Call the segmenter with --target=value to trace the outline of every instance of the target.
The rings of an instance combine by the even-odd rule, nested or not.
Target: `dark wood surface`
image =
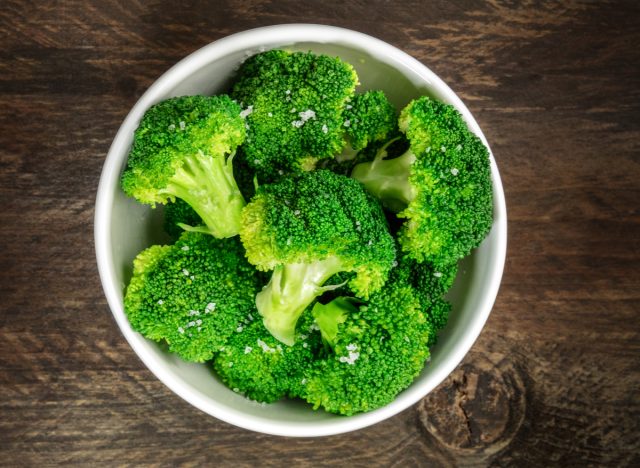
[[[640,9],[637,2],[445,2],[344,2],[256,1],[252,2],[26,1],[2,0],[0,10],[0,465],[168,465],[277,466],[281,465],[400,466],[506,465],[519,466],[640,466],[640,129]],[[343,26],[374,35],[408,52],[432,68],[465,99],[491,144],[504,181],[509,215],[509,245],[505,273],[496,305],[483,333],[458,369],[425,400],[391,419],[355,433],[318,439],[288,439],[247,432],[207,416],[175,396],[144,367],[120,334],[104,299],[96,268],[92,231],[95,193],[106,152],[122,120],[144,90],[173,63],[199,47],[231,33],[259,26],[289,22],[312,22]]]

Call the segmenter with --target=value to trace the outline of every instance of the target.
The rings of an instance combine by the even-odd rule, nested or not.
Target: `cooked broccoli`
[[[357,165],[352,172],[352,177],[364,184],[368,191],[380,199],[384,205],[406,220],[399,234],[399,239],[402,249],[418,261],[429,261],[436,265],[450,264],[465,256],[482,241],[492,226],[492,185],[488,150],[479,138],[469,131],[463,119],[454,107],[426,97],[412,101],[402,112],[399,121],[400,130],[405,133],[410,143],[410,148],[402,155],[393,159],[387,159],[384,146],[374,161]]]
[[[428,262],[418,263],[413,259],[406,257],[402,261],[405,269],[397,273],[403,275],[406,282],[414,288],[414,292],[427,316],[430,329],[429,347],[436,344],[439,331],[446,325],[452,305],[442,298],[451,287],[456,277],[458,268],[457,263],[435,267]]]
[[[323,286],[328,279],[339,272],[356,272],[355,276],[349,280],[349,287],[359,295],[365,298],[384,284],[395,257],[395,246],[379,203],[354,180],[325,170],[319,170],[284,179],[278,183],[261,186],[252,200],[243,211],[240,236],[250,262],[263,271],[274,270],[270,282],[256,297],[256,304],[266,327],[276,338],[286,344],[293,344],[296,323],[300,315],[317,296],[340,285]]]
[[[312,363],[318,354],[323,350],[322,341],[310,313],[305,312],[299,320],[296,335],[296,343],[292,346],[283,345],[267,331],[261,320],[253,320],[253,316],[231,336],[214,361],[214,369],[228,387],[254,400],[262,402],[273,402],[285,396],[295,397],[300,395],[304,386],[303,373]]]
[[[255,308],[255,295],[262,281],[261,274],[245,260],[243,248],[238,238],[226,239],[217,239],[207,234],[186,231],[175,244],[170,246],[153,246],[140,253],[134,261],[134,271],[124,299],[125,311],[133,328],[151,340],[167,342],[171,351],[190,361],[202,362],[210,359],[236,330],[242,322]]]
[[[183,225],[187,229],[200,226],[203,224],[202,220],[189,204],[181,199],[177,198],[174,202],[169,202],[165,205],[164,212],[164,230],[170,235],[172,239],[177,240],[184,231]]]
[[[167,203],[178,198],[188,203],[203,220],[208,232],[219,238],[234,236],[239,232],[240,214],[245,202],[234,179],[232,164],[233,151],[243,142],[245,135],[244,123],[240,115],[240,107],[227,96],[184,96],[166,100],[154,105],[145,113],[134,135],[134,140],[121,181],[124,192],[145,204]]]
[[[346,145],[338,159],[353,159],[357,153],[367,147],[370,143],[386,140],[397,128],[397,119],[396,110],[388,100],[383,91],[369,91],[361,94],[356,94],[352,100],[345,106],[344,119]]]
[[[343,137],[345,120],[343,114],[345,106],[354,93],[358,80],[356,73],[352,66],[335,57],[311,53],[271,50],[253,56],[244,62],[240,69],[232,91],[232,97],[244,107],[243,113],[247,127],[247,138],[243,147],[249,165],[259,173],[262,182],[276,180],[284,173],[294,173],[313,169],[318,159],[333,157],[342,150],[344,143]]]
[[[349,124],[345,129],[345,145],[341,153],[334,158],[322,160],[319,166],[343,175],[350,175],[354,166],[362,162],[369,162],[375,158],[380,147],[387,141],[399,135],[396,110],[386,97],[382,91],[369,91],[363,94],[357,94],[345,107],[344,118]],[[396,151],[397,144],[392,146],[391,151]]]
[[[391,402],[399,392],[409,386],[422,369],[429,356],[428,346],[432,330],[415,289],[409,282],[412,273],[409,264],[402,263],[393,269],[387,282],[381,290],[372,294],[367,302],[358,302],[351,298],[338,298],[325,305],[318,303],[314,305],[313,312],[324,337],[333,350],[326,358],[315,360],[304,376],[306,384],[302,396],[316,408],[323,407],[328,411],[346,415],[373,410]]]

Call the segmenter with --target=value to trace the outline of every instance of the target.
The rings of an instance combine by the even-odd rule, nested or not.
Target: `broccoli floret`
[[[371,295],[368,301],[359,303],[350,298],[338,298],[325,305],[316,302],[313,310],[317,323],[333,350],[325,359],[317,359],[304,376],[306,383],[302,397],[317,408],[322,407],[331,412],[348,415],[372,410],[392,402],[397,394],[408,386],[420,372],[429,356],[428,344],[432,330],[414,289],[407,280],[411,270],[402,265],[392,270],[389,280],[381,290]]]
[[[419,301],[422,309],[426,315],[430,331],[428,346],[436,344],[439,331],[446,325],[452,305],[442,298],[451,287],[457,274],[458,267],[456,263],[435,267],[427,262],[419,263],[405,255],[400,262],[400,267],[396,268],[394,272],[396,279],[412,286],[414,294]]]
[[[383,91],[369,91],[361,94],[356,94],[352,100],[345,106],[344,117],[344,124],[347,143],[342,153],[338,158],[344,160],[353,158],[358,152],[374,142],[386,140],[397,128],[397,114],[396,110],[387,98]]]
[[[254,320],[253,316],[232,335],[215,359],[214,366],[217,373],[228,387],[254,400],[267,403],[276,401],[286,396],[294,397],[300,395],[304,386],[303,373],[314,361],[316,357],[323,349],[320,335],[313,323],[313,317],[308,313],[304,313],[299,320],[296,335],[296,343],[292,346],[283,345],[267,331],[261,320]]]
[[[188,229],[194,227],[201,226],[203,223],[199,215],[195,212],[191,206],[181,199],[177,198],[174,202],[168,202],[164,209],[164,230],[170,235],[172,239],[177,240],[184,231],[183,225]]]
[[[211,359],[231,334],[235,333],[238,326],[255,308],[255,295],[263,281],[260,274],[245,260],[243,248],[238,238],[217,239],[207,234],[186,231],[175,244],[170,246],[153,246],[140,253],[134,261],[134,271],[124,299],[125,311],[133,328],[151,340],[167,342],[170,350],[188,361],[202,362]]]
[[[410,147],[404,154],[393,159],[388,159],[383,147],[374,161],[357,165],[352,172],[352,177],[359,181],[387,207],[396,212],[398,217],[407,219],[399,233],[399,240],[403,250],[418,261],[429,261],[438,266],[452,264],[478,246],[492,226],[492,187],[489,154],[487,149],[479,138],[469,131],[462,117],[454,107],[425,96],[410,103],[400,114],[399,126],[409,139]]]
[[[353,96],[358,80],[356,73],[352,66],[336,57],[315,54],[310,52],[290,52],[282,50],[271,50],[253,56],[244,62],[240,69],[232,91],[232,97],[242,104],[247,129],[247,138],[243,146],[248,164],[259,173],[261,183],[276,180],[284,173],[294,173],[313,169],[318,159],[333,157],[343,149],[344,122],[343,111],[348,100]]]
[[[334,289],[337,285],[323,286],[328,279],[340,272],[355,272],[355,276],[349,281],[349,287],[359,295],[365,298],[384,284],[395,257],[395,246],[379,203],[354,180],[325,170],[320,170],[285,179],[278,183],[261,186],[252,200],[243,211],[240,235],[249,261],[263,271],[274,270],[270,282],[256,297],[256,303],[267,329],[279,340],[286,344],[293,344],[296,323],[300,315],[314,299],[327,290]]]
[[[397,126],[397,114],[396,110],[386,97],[382,91],[369,91],[363,94],[358,94],[345,106],[344,119],[349,124],[345,128],[345,145],[341,153],[334,158],[322,160],[321,167],[343,175],[349,175],[356,164],[373,160],[382,145],[400,135]],[[397,144],[390,149],[395,152]]]
[[[240,107],[228,97],[183,96],[166,100],[151,107],[144,115],[135,133],[133,143],[121,181],[125,193],[136,198],[139,202],[154,205],[158,203],[163,204],[178,198],[188,203],[202,219],[209,232],[219,238],[230,237],[238,234],[241,211],[245,202],[233,177],[232,156],[237,146],[243,142],[245,135],[244,123],[240,115]]]

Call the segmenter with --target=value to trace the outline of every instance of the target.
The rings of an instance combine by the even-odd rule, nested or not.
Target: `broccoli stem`
[[[357,164],[351,173],[351,177],[363,184],[370,193],[380,200],[385,207],[392,211],[397,213],[405,209],[416,196],[415,190],[409,179],[411,166],[417,159],[410,149],[400,156],[389,160],[385,159],[386,154],[386,145],[378,153],[373,161]]]
[[[356,306],[357,302],[353,298],[345,297],[339,297],[327,304],[316,303],[312,309],[312,313],[316,323],[320,329],[322,338],[325,345],[332,349],[335,347],[336,339],[338,332],[339,325],[345,322],[349,314],[358,311]]]
[[[207,232],[218,238],[225,238],[238,235],[241,223],[241,212],[246,203],[233,176],[232,155],[227,158],[223,156],[209,156],[200,151],[193,155],[182,159],[182,164],[173,175],[163,193],[177,197],[187,202],[202,219],[207,227]]]
[[[296,323],[304,310],[311,304],[314,299],[326,291],[332,290],[343,285],[322,286],[330,277],[344,269],[338,258],[332,256],[324,260],[311,263],[297,263],[281,265],[275,268],[270,281],[256,297],[256,306],[263,319],[264,324],[268,331],[277,339],[283,343],[290,346],[294,344]]]

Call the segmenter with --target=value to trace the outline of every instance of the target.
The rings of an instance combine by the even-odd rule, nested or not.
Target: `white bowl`
[[[469,111],[453,91],[423,64],[391,45],[361,33],[329,26],[295,24],[260,28],[232,35],[202,48],[181,61],[160,77],[138,101],[121,126],[112,144],[103,169],[97,194],[95,220],[95,239],[98,268],[108,303],[121,330],[133,349],[152,372],[174,392],[199,409],[226,422],[251,430],[285,436],[321,436],[356,430],[388,418],[416,403],[447,377],[464,357],[478,336],[491,311],[502,275],[506,250],[506,211],[503,191],[497,167],[491,155],[494,202],[494,222],[492,230],[481,246],[462,262],[459,275],[450,295],[453,307],[449,322],[432,351],[432,357],[419,377],[389,405],[374,411],[349,417],[333,415],[320,410],[315,412],[304,402],[286,401],[263,405],[248,400],[225,387],[206,365],[184,362],[132,330],[123,310],[123,292],[131,274],[133,258],[144,248],[164,240],[161,231],[161,209],[153,210],[125,196],[119,186],[119,177],[125,166],[134,131],[145,111],[156,102],[173,96],[193,94],[215,94],[227,90],[233,72],[246,57],[260,51],[281,47],[340,56],[355,67],[361,80],[359,90],[383,89],[399,110],[413,98],[426,94],[454,105],[463,115],[471,130],[486,142],[481,130]]]

